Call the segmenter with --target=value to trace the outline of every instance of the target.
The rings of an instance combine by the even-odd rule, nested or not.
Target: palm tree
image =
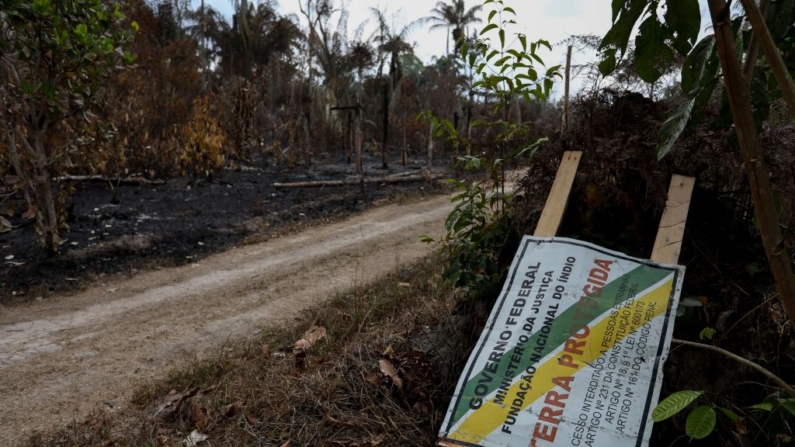
[[[256,7],[252,5],[243,11],[243,4],[251,5],[243,1],[235,14],[231,26],[219,12],[208,6],[203,6],[189,16],[193,23],[186,28],[189,35],[202,45],[207,61],[215,61],[220,71],[226,75],[239,75],[247,78],[252,75],[256,66],[267,65],[272,58],[291,52],[300,37],[298,26],[288,17],[279,15],[272,2],[259,3]]]
[[[373,39],[379,52],[379,64],[378,77],[381,78],[383,71],[383,65],[388,57],[390,57],[390,73],[393,86],[400,78],[402,69],[399,56],[402,54],[412,53],[413,49],[412,45],[408,42],[408,38],[413,29],[418,23],[412,22],[398,30],[394,27],[389,25],[386,12],[374,7],[370,7],[373,17],[377,20],[378,28],[377,33]]]
[[[456,53],[461,46],[461,39],[465,36],[466,27],[472,24],[479,23],[483,21],[477,16],[484,6],[480,5],[474,6],[467,10],[465,4],[465,0],[453,0],[448,4],[440,0],[431,11],[431,15],[420,19],[424,23],[431,23],[431,30],[446,28],[453,41]],[[447,41],[446,51],[449,55],[449,38]]]
[[[418,20],[410,23],[399,29],[394,23],[390,27],[385,11],[375,7],[370,7],[371,13],[377,22],[378,28],[373,39],[378,53],[378,66],[377,79],[383,79],[383,69],[388,57],[389,61],[390,76],[384,84],[384,110],[383,137],[382,141],[384,152],[383,168],[387,168],[387,147],[389,136],[389,121],[390,109],[395,106],[396,102],[394,98],[399,98],[403,70],[401,56],[413,53],[413,46],[407,41],[414,28],[422,22]]]

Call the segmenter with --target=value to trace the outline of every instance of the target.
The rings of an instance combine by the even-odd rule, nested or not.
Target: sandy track
[[[362,281],[369,280],[429,253],[430,247],[418,241],[421,235],[440,236],[444,219],[452,207],[448,197],[437,197],[406,205],[390,205],[332,225],[311,229],[299,234],[224,252],[204,259],[197,264],[139,274],[132,278],[99,285],[79,294],[11,308],[0,308],[0,446],[17,445],[34,430],[48,430],[74,420],[82,420],[92,408],[110,403],[117,409],[126,405],[136,380],[160,376],[177,363],[194,357],[224,342],[228,337],[249,336],[261,327],[290,321],[299,311]]]

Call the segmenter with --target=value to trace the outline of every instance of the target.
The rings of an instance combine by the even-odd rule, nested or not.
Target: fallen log
[[[404,172],[387,175],[386,178],[400,178],[410,176],[423,175],[416,171],[406,171]]]
[[[273,187],[280,188],[320,187],[329,186],[342,186],[363,184],[388,184],[426,180],[438,180],[444,177],[439,174],[427,176],[419,175],[395,177],[359,178],[355,179],[337,180],[315,181],[284,183],[274,183]]]
[[[165,180],[151,180],[139,177],[116,178],[112,179],[104,176],[94,175],[89,176],[79,175],[74,176],[70,175],[68,176],[63,176],[55,178],[56,181],[61,182],[97,182],[118,184],[125,185],[156,186],[167,184]]]

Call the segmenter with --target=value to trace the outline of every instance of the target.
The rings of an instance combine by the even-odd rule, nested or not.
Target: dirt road
[[[91,409],[100,406],[125,407],[137,379],[157,377],[180,362],[212,349],[231,337],[249,336],[264,326],[282,324],[300,311],[360,282],[367,281],[428,253],[432,248],[418,241],[421,235],[441,236],[444,218],[452,207],[447,196],[427,198],[414,204],[385,206],[325,227],[309,229],[302,233],[213,255],[193,265],[139,274],[129,279],[100,284],[74,296],[56,297],[15,308],[0,308],[0,446],[17,445],[34,430],[47,430],[75,420],[81,421]]]

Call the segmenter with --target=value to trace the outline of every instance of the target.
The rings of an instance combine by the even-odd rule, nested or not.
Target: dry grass
[[[418,343],[411,341],[428,326],[433,326],[454,307],[456,291],[440,281],[440,260],[428,258],[378,281],[341,294],[328,304],[305,312],[299,322],[284,328],[275,328],[253,340],[230,343],[209,358],[172,371],[167,378],[141,386],[134,399],[136,410],[119,414],[99,413],[52,436],[31,438],[29,446],[179,446],[194,429],[210,437],[198,446],[433,446],[455,383],[436,378],[434,353],[417,349]],[[293,352],[293,345],[311,325],[326,327],[329,334],[303,354]],[[397,380],[383,373],[379,363],[388,368],[391,364],[397,371]]]

